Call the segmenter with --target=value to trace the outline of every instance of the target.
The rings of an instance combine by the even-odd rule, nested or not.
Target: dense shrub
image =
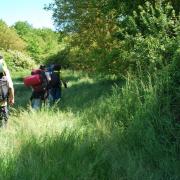
[[[6,50],[10,50],[9,49],[13,50],[17,50],[21,51],[25,49],[26,45],[26,44],[18,35],[14,29],[7,26],[6,23],[1,20],[0,21],[0,48],[2,48]]]
[[[155,7],[148,2],[143,6],[139,6],[139,11],[134,11],[133,15],[125,18],[120,22],[121,30],[117,33],[117,37],[122,41],[122,45],[119,54],[119,58],[118,63],[119,67],[124,66],[133,73],[136,74],[140,71],[145,74],[149,73],[153,73],[157,70],[163,69],[163,68],[171,63],[173,54],[176,49],[174,41],[178,33],[179,22],[178,17],[176,17],[172,6],[168,5],[162,6],[156,5]],[[125,68],[121,68],[121,69],[125,71]]]
[[[47,57],[51,56],[56,53],[59,47],[59,38],[60,38],[59,34],[50,29],[46,28],[38,29],[32,27],[28,22],[23,22],[19,21],[15,23],[14,28],[21,38],[25,41],[27,45],[26,50],[29,55],[39,63],[43,63],[43,62]]]
[[[172,62],[172,57],[175,49],[169,47],[173,45],[179,30],[179,17],[171,5],[165,1],[159,2],[160,3],[152,2],[153,3],[139,1],[134,3],[133,11],[128,13],[122,9],[126,7],[114,7],[112,1],[100,1],[95,4],[91,2],[83,2],[75,3],[71,1],[58,3],[60,0],[50,7],[54,12],[54,18],[58,25],[64,27],[64,32],[71,31],[66,35],[71,38],[67,51],[60,52],[58,56],[66,52],[66,59],[70,65],[78,69],[80,68],[89,71],[96,71],[105,74],[115,74],[119,76],[123,75],[123,76],[130,72],[135,75],[142,74],[153,73],[156,71],[160,70]],[[81,7],[87,4],[85,15]],[[129,2],[121,3],[128,7],[131,6]],[[119,6],[120,6],[121,2],[116,2]],[[66,4],[70,8],[66,9]],[[65,23],[69,21],[73,23]]]
[[[4,58],[8,65],[11,70],[14,71],[25,69],[32,69],[36,65],[34,60],[30,57],[29,56],[22,53],[23,52],[8,50],[10,51],[4,52],[6,51],[2,51],[2,55],[3,54],[5,58]]]

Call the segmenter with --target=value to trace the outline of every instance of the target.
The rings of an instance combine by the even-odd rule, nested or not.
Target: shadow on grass
[[[91,104],[97,102],[99,98],[107,96],[112,94],[112,87],[118,85],[118,86],[122,86],[123,85],[123,81],[121,80],[115,80],[117,81],[109,80],[102,80],[94,83],[83,82],[78,84],[72,85],[73,86],[66,88],[68,89],[63,89],[62,96],[63,96],[61,104],[62,111],[63,110],[71,109],[73,111],[80,111],[84,109],[85,108],[89,108],[93,105]]]
[[[104,156],[102,148],[95,142],[91,139],[83,139],[79,137],[75,134],[70,134],[65,131],[60,135],[54,139],[47,138],[43,140],[43,145],[36,139],[32,137],[28,143],[23,145],[20,152],[18,156],[13,164],[9,164],[8,171],[4,180],[8,179],[12,179],[16,180],[23,179],[29,180],[36,179],[48,179],[52,180],[61,179],[67,180],[72,179],[109,179],[111,169],[107,160]]]
[[[18,109],[19,107],[19,109],[22,108],[26,108],[28,103],[29,103],[29,99],[31,95],[31,88],[27,88],[23,83],[23,81],[20,81],[16,79],[15,81],[14,79],[14,83],[15,97],[15,102],[14,107]]]
[[[66,78],[65,78],[67,82],[71,82],[70,81],[72,82],[73,81],[77,82],[79,79],[79,77],[70,75],[66,75]]]
[[[64,111],[68,109],[70,109],[74,112],[83,110],[85,108],[89,108],[94,102],[98,101],[99,98],[110,95],[112,92],[112,87],[116,85],[120,86],[124,83],[123,82],[122,80],[115,80],[117,81],[109,80],[99,80],[94,83],[82,82],[78,84],[75,84],[70,87],[66,89],[63,88],[62,93],[63,98],[60,104],[60,109]],[[22,108],[26,108],[29,103],[29,99],[31,95],[31,88],[27,88],[23,83],[22,78],[15,78],[17,79],[13,79],[14,83],[15,93],[15,103],[14,107],[18,109]],[[79,78],[71,76],[66,76],[66,80],[73,82],[71,81],[75,81],[77,82]]]

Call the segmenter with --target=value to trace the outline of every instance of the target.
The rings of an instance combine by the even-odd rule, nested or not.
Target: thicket
[[[7,63],[8,66],[10,70],[15,72],[17,71],[21,71],[29,69],[30,70],[36,67],[37,65],[36,63],[31,57],[24,53],[19,51],[11,50],[6,51],[2,50],[1,53],[3,54],[4,58]]]
[[[175,41],[179,34],[179,18],[178,14],[168,2],[162,0],[162,3],[154,3],[137,1],[134,5],[133,11],[130,12],[133,3],[121,1],[115,2],[116,6],[113,5],[114,1],[89,1],[85,2],[77,1],[77,2],[58,0],[48,8],[54,10],[54,19],[58,26],[63,32],[70,33],[69,38],[69,44],[66,49],[58,53],[59,57],[61,52],[63,57],[66,59],[73,68],[78,68],[90,71],[97,71],[101,73],[108,74],[124,75],[130,71],[136,74],[139,70],[153,72],[154,70],[161,69],[172,62],[173,53],[177,50],[178,45]]]
[[[53,17],[57,25],[69,38],[68,46],[58,53],[58,57],[63,57],[72,69],[82,69],[91,73],[94,72],[106,75],[114,75],[125,79],[127,83],[122,87],[115,87],[113,96],[108,100],[102,98],[102,103],[94,104],[95,108],[89,109],[89,115],[86,111],[87,118],[83,120],[89,124],[91,118],[93,125],[97,123],[104,124],[108,123],[112,125],[109,136],[111,141],[115,141],[118,145],[113,148],[109,145],[109,149],[118,154],[115,158],[111,156],[111,153],[105,152],[105,158],[99,162],[99,167],[103,165],[103,169],[100,168],[98,174],[101,178],[105,177],[109,177],[114,169],[111,165],[110,160],[122,164],[116,171],[124,175],[124,179],[139,179],[140,177],[144,179],[179,179],[177,169],[179,162],[178,154],[179,152],[179,126],[180,114],[179,110],[180,106],[180,74],[179,70],[180,66],[180,30],[179,1],[151,1],[147,2],[141,1],[115,1],[109,0],[91,1],[81,2],[83,1],[58,0],[53,3],[49,7],[54,13]],[[123,148],[129,150],[129,156],[125,153],[126,159],[123,155]],[[114,136],[112,135],[114,131],[118,133]],[[114,179],[118,175],[115,173]],[[123,136],[120,132],[123,131]]]
[[[2,20],[0,20],[0,48],[2,48],[6,50],[10,49],[15,50],[23,51],[25,49],[26,45],[24,41],[20,38],[14,29],[8,27],[6,23]]]
[[[44,63],[46,59],[54,54],[56,54],[60,48],[60,35],[56,32],[52,31],[51,29],[45,28],[40,29],[34,28],[27,22],[22,22],[20,21],[15,23],[14,27],[18,34],[26,43],[27,47],[26,48],[27,53],[38,63]]]
[[[15,23],[12,27],[10,27],[2,20],[0,20],[0,50],[10,68],[10,69],[14,70],[31,69],[39,64],[43,64],[46,63],[47,59],[51,57],[58,52],[58,50],[62,49],[64,45],[64,44],[60,43],[62,39],[61,35],[58,33],[50,29],[46,28],[38,29],[33,27],[27,22],[23,22],[19,21]]]
[[[157,1],[145,2],[140,0],[132,3],[131,1],[117,1],[117,2],[109,0],[95,1],[85,1],[87,2],[78,1],[74,2],[70,0],[67,1],[59,0],[49,5],[48,9],[53,11],[54,20],[58,28],[65,33],[69,39],[67,46],[56,55],[59,57],[59,62],[64,63],[74,69],[82,69],[91,72],[97,72],[106,75],[115,75],[126,79],[129,74],[135,78],[139,78],[143,81],[146,81],[148,75],[152,76],[152,79],[157,77],[169,79],[168,84],[165,88],[163,95],[166,96],[167,91],[173,96],[169,102],[174,110],[174,102],[177,109],[179,95],[175,93],[179,84],[179,79],[177,78],[179,75],[177,64],[179,61],[180,18],[178,5],[180,5],[178,1]]]

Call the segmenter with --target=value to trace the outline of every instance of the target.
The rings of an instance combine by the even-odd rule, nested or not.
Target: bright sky
[[[52,14],[50,11],[47,11],[43,9],[44,5],[47,4],[51,3],[53,0],[0,0],[0,19],[4,20],[8,25],[13,25],[15,22],[20,21],[26,21],[34,27],[37,28],[47,27],[50,28],[55,29],[53,25]]]

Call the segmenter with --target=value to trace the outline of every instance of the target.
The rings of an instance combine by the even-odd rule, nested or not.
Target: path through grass
[[[29,107],[28,103],[31,91],[20,83],[15,84],[16,96],[16,105],[11,110],[11,116],[7,129],[0,129],[0,179],[4,180],[8,179],[17,180],[23,179],[30,180],[55,180],[60,179],[64,180],[89,179],[89,180],[110,179],[116,180],[123,179],[131,180],[138,179],[168,179],[178,179],[180,176],[178,169],[179,160],[177,162],[176,144],[171,144],[171,140],[167,140],[172,134],[171,121],[171,117],[167,115],[162,118],[158,108],[158,100],[155,90],[150,83],[141,85],[135,82],[134,83],[124,82],[120,80],[100,78],[92,78],[82,73],[67,71],[62,74],[68,82],[68,89],[63,89],[63,97],[61,102],[52,108],[45,107],[38,111],[34,111]],[[16,82],[22,82],[21,75],[16,78]]]

